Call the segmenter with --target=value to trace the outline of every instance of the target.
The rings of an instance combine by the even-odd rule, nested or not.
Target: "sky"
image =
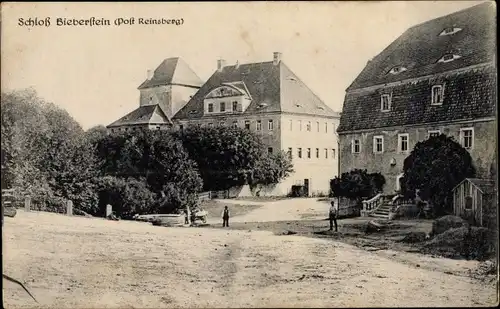
[[[86,129],[96,125],[107,125],[139,106],[139,86],[146,78],[148,70],[154,70],[165,58],[180,57],[193,69],[202,80],[207,80],[216,70],[217,58],[225,59],[227,64],[271,61],[275,52],[281,52],[283,61],[295,73],[328,105],[336,111],[341,112],[346,89],[368,62],[411,26],[481,3],[477,1],[347,1],[333,2],[239,2],[153,3],[2,3],[1,54],[1,91],[7,91],[33,87],[40,97],[65,109]],[[110,19],[112,25],[99,27],[71,26],[55,26],[57,18],[87,18],[91,17]],[[183,25],[138,25],[138,18],[183,19]],[[25,20],[31,17],[42,19],[50,16],[51,26],[19,26],[19,17]],[[114,19],[125,18],[135,17],[135,24],[115,26]]]

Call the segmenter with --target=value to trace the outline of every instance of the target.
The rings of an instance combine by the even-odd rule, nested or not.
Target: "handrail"
[[[368,200],[362,202],[363,207],[362,214],[364,216],[365,216],[376,211],[382,204],[383,206],[383,194],[379,193],[372,198]]]

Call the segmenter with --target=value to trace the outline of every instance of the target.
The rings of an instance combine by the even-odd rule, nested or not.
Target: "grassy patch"
[[[261,207],[260,205],[245,205],[244,203],[240,204],[233,204],[225,203],[222,201],[216,201],[211,200],[207,201],[202,201],[201,206],[208,214],[208,218],[219,218],[224,208],[224,206],[228,206],[232,217],[243,215]]]

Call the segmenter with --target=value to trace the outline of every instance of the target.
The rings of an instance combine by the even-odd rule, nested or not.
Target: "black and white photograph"
[[[499,305],[498,229],[496,1],[237,1],[224,2],[1,2],[1,172],[3,308],[331,308],[364,307],[491,307]]]

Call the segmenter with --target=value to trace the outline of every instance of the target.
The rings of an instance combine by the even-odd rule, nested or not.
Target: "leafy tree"
[[[36,203],[46,204],[52,201],[56,204],[62,204],[63,199],[72,199],[77,207],[86,207],[96,202],[96,197],[92,190],[91,181],[96,173],[92,152],[83,137],[83,131],[79,124],[65,111],[39,98],[33,89],[26,89],[2,94],[2,173],[5,177],[4,186],[8,186],[30,195]]]
[[[451,203],[451,191],[459,182],[468,177],[474,177],[476,172],[469,152],[458,143],[451,137],[441,134],[416,144],[409,156],[404,160],[404,166],[403,189],[407,195],[413,195],[418,188],[420,198],[430,202],[436,214],[441,214],[450,209]]]
[[[210,128],[193,126],[181,131],[177,131],[174,135],[181,140],[190,157],[197,163],[204,185],[204,190],[222,190],[246,184],[264,184],[275,183],[287,176],[293,170],[290,162],[284,154],[269,155],[259,136],[245,129],[229,127],[216,127]]]
[[[202,189],[202,181],[196,169],[196,163],[190,160],[180,141],[174,138],[170,132],[141,130],[134,132],[124,132],[105,136],[98,142],[97,151],[101,164],[101,176],[112,176],[117,178],[142,180],[146,182],[148,189],[155,194],[157,198],[154,206],[148,210],[157,213],[174,212],[183,208],[187,205],[191,206],[195,204],[197,199],[197,193]]]
[[[263,185],[268,185],[277,183],[289,176],[294,171],[293,166],[290,160],[285,152],[282,151],[275,154],[268,154],[264,155],[258,160],[254,169],[249,178],[249,184],[254,186]]]
[[[379,173],[367,173],[367,170],[355,169],[348,172],[342,173],[340,178],[336,177],[330,181],[331,196],[336,197],[346,197],[351,199],[355,199],[359,201],[363,198],[369,198],[380,192],[385,184],[385,179],[383,175]]]

